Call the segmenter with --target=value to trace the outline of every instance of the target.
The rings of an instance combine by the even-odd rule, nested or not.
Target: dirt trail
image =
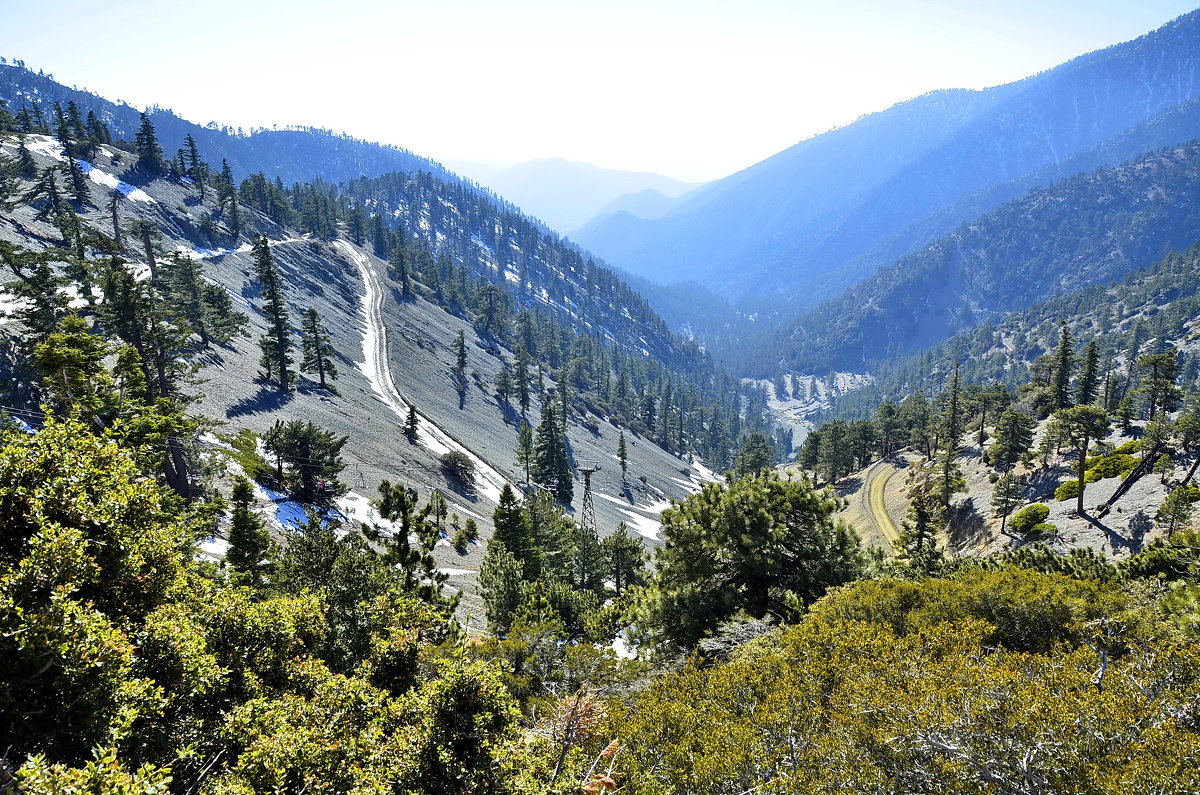
[[[897,467],[884,459],[875,463],[862,472],[863,485],[850,497],[849,513],[865,522],[878,538],[887,544],[894,552],[897,547],[900,531],[888,510],[886,504],[886,487],[891,477],[896,473]]]
[[[378,276],[367,257],[343,239],[335,244],[357,267],[363,280],[365,290],[361,310],[364,322],[363,341],[364,360],[360,368],[377,394],[396,415],[403,419],[407,418],[409,403],[399,391],[392,376],[388,354],[387,332],[382,313],[384,290]],[[447,433],[418,411],[419,420],[417,442],[439,455],[453,449],[461,451],[474,462],[476,470],[476,485],[480,495],[497,504],[501,490],[507,481],[498,471],[454,439]]]

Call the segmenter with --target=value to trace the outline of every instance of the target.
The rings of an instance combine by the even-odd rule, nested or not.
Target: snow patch
[[[225,539],[213,536],[202,541],[199,545],[200,550],[206,554],[219,559],[223,559],[228,552],[229,544]]]
[[[358,367],[371,385],[372,389],[401,420],[407,419],[409,405],[398,392],[391,374],[387,351],[386,329],[381,314],[383,290],[366,256],[345,241],[340,240],[335,244],[358,266],[365,288],[361,312],[364,324],[363,337],[364,362]],[[452,450],[459,450],[475,464],[478,491],[491,502],[498,503],[500,494],[507,481],[500,473],[472,452],[459,444],[428,418],[420,415],[417,437],[418,442],[435,454],[441,455]]]

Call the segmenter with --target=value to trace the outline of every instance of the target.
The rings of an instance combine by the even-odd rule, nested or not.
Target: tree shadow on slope
[[[231,418],[255,413],[276,411],[291,402],[294,396],[291,392],[281,392],[273,385],[263,384],[258,392],[231,405],[227,411],[227,416]]]

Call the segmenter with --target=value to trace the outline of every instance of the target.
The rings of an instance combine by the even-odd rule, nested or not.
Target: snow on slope
[[[93,181],[107,188],[117,190],[130,200],[151,204],[157,203],[148,193],[119,179],[114,175],[101,170],[87,160],[75,159],[82,171]],[[29,151],[44,155],[60,162],[66,159],[62,146],[53,137],[42,135],[29,136],[26,147]]]
[[[335,243],[358,267],[365,289],[361,309],[364,324],[363,337],[363,362],[359,368],[371,385],[373,390],[394,413],[402,419],[406,419],[410,403],[399,394],[391,375],[387,349],[386,328],[382,318],[383,291],[378,278],[367,257],[346,241],[340,240]],[[417,442],[438,455],[454,450],[462,452],[475,464],[477,489],[487,499],[498,504],[501,491],[507,481],[497,470],[457,442],[438,426],[418,412],[421,421],[418,427]]]

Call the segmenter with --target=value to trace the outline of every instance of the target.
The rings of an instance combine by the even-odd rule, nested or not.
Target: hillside
[[[666,333],[665,326],[620,280],[570,249],[533,222],[463,186],[419,174],[360,181],[344,193],[326,183],[297,186],[291,195],[272,195],[264,213],[256,208],[263,183],[248,178],[232,206],[214,187],[202,201],[192,180],[168,173],[152,175],[139,170],[130,152],[99,144],[84,166],[86,194],[70,205],[33,197],[34,181],[19,178],[6,188],[17,201],[0,216],[0,240],[56,259],[70,218],[111,236],[110,185],[120,189],[114,205],[125,230],[145,222],[161,264],[175,251],[202,265],[208,281],[222,288],[250,321],[246,333],[218,346],[188,346],[204,383],[197,412],[215,422],[223,439],[242,428],[262,436],[280,419],[302,418],[347,439],[342,480],[350,492],[339,506],[352,520],[371,516],[365,501],[377,497],[383,479],[414,486],[423,495],[444,491],[454,522],[475,521],[487,539],[500,489],[526,480],[514,451],[522,414],[531,424],[564,401],[556,388],[568,387],[566,442],[573,479],[583,465],[602,467],[593,478],[595,523],[604,536],[623,521],[649,541],[657,538],[657,516],[669,499],[683,497],[712,475],[699,462],[689,463],[698,445],[728,456],[730,441],[703,430],[743,404],[734,383],[711,367],[695,347]],[[327,332],[340,373],[335,394],[322,389],[308,376],[289,394],[264,380],[257,338],[269,328],[249,242],[260,234],[269,238],[291,318],[315,308]],[[6,407],[35,425],[41,423],[42,394],[23,355],[23,326],[10,318],[0,328],[5,335]],[[375,244],[336,234],[324,238],[305,227],[354,226],[368,187],[378,191],[373,201],[405,198],[402,221],[389,211],[388,263],[376,256]],[[464,609],[480,617],[474,583],[484,547],[472,544],[460,553],[444,543],[433,552],[454,587],[465,591]],[[57,141],[34,134],[23,138],[39,172],[57,180],[68,164]],[[523,354],[529,356],[528,410],[499,386]],[[459,449],[475,463],[475,487],[466,489],[443,470],[442,455]],[[528,255],[497,269],[490,234],[521,243]],[[148,261],[141,238],[126,232],[121,253],[144,274]],[[100,294],[77,276],[62,282],[69,294]],[[628,477],[623,482],[617,455],[620,435],[628,438]],[[266,516],[285,515],[278,495],[261,504]],[[17,159],[19,140],[10,134],[2,144],[5,159]],[[403,429],[411,405],[420,428],[411,441]],[[575,486],[569,512],[580,517],[582,488]],[[458,334],[466,341],[462,371],[454,360]],[[482,320],[484,300],[495,300],[496,316]],[[21,302],[4,304],[28,325]],[[743,426],[756,428],[752,405]],[[99,311],[86,301],[77,302],[81,312]],[[104,272],[99,260],[85,270]]]
[[[887,241],[895,242],[881,261],[900,256],[1030,188],[1029,176],[1088,151],[1111,151],[1115,161],[1098,154],[1091,162],[1111,166],[1130,156],[1113,142],[1134,128],[1199,96],[1200,14],[1192,13],[1136,40],[1084,56],[1026,80],[980,91],[943,91],[916,98],[801,143],[739,173],[703,187],[661,219],[643,220],[620,214],[576,234],[574,239],[615,265],[663,283],[689,277],[743,302],[748,309],[810,304],[829,294],[810,288],[822,275],[861,257]],[[1158,140],[1157,145],[1179,143],[1195,136],[1183,127],[1174,140]],[[1037,179],[1054,179],[1067,175],[1057,171]]]
[[[186,120],[163,108],[150,108],[147,112],[154,124],[167,157],[171,159],[189,134],[195,139],[207,158],[219,169],[222,161],[227,161],[238,179],[259,171],[272,180],[279,179],[286,185],[318,178],[336,181],[364,175],[372,176],[395,171],[423,171],[451,177],[440,164],[400,148],[356,139],[343,134],[312,128],[244,131],[218,125],[214,122],[202,125]],[[71,101],[85,111],[92,110],[109,129],[114,138],[132,141],[139,126],[140,111],[122,102],[115,102],[86,91],[65,86],[46,76],[12,64],[0,64],[0,100],[4,100],[13,114],[35,101],[48,110],[56,101],[65,107]]]
[[[789,324],[780,340],[782,361],[800,372],[868,368],[926,348],[960,331],[1001,318],[1045,298],[1120,277],[1200,238],[1200,216],[1192,199],[1200,185],[1200,143],[1194,142],[1143,156],[1120,166],[1068,179],[999,208],[905,258]]]

